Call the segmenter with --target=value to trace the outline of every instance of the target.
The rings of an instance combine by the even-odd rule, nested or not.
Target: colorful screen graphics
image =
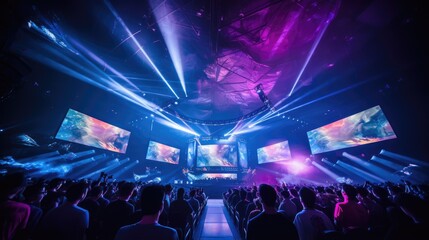
[[[197,167],[219,166],[220,167],[237,167],[237,149],[235,145],[219,144],[217,145],[198,145],[197,152]]]
[[[147,152],[146,159],[156,161],[168,163],[173,164],[177,164],[179,163],[180,153],[180,149],[179,149],[166,145],[153,141],[149,141],[148,151]]]
[[[247,151],[247,147],[245,142],[238,141],[237,143],[238,145],[238,153],[240,166],[243,170],[244,169],[248,168],[248,160]]]
[[[84,114],[72,109],[69,109],[55,137],[57,139],[63,140],[76,143],[120,153],[126,153],[128,143],[130,136],[130,132],[107,123]]]
[[[194,166],[195,150],[196,141],[194,140],[188,143],[187,162],[187,167],[189,168],[193,168]]]
[[[257,152],[258,164],[261,164],[271,162],[276,162],[280,161],[289,160],[291,159],[291,153],[289,148],[288,141],[284,141],[276,144],[270,145],[260,148],[257,149]]]
[[[380,106],[376,106],[334,122],[316,129],[307,132],[309,142],[312,154],[320,153],[368,144],[396,138],[396,136],[390,124],[382,111]]]

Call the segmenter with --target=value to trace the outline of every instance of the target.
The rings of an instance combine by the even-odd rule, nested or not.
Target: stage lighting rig
[[[272,111],[276,111],[275,110],[267,96],[265,94],[263,90],[263,88],[262,84],[258,84],[254,89],[258,95],[260,99],[264,104],[267,107]]]

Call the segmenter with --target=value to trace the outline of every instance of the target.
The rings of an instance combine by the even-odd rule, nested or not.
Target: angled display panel
[[[72,109],[69,109],[55,137],[57,139],[76,143],[120,153],[126,153],[128,143],[130,136],[130,132],[107,123],[84,114]]]
[[[248,162],[247,147],[245,142],[239,141],[237,142],[238,146],[238,150],[239,162],[241,168],[244,169],[248,168]]]
[[[271,162],[276,162],[280,161],[289,160],[291,159],[291,155],[288,143],[288,141],[284,141],[275,144],[266,146],[261,148],[258,148],[257,151],[258,164],[261,164]]]
[[[180,153],[180,149],[179,149],[163,144],[154,141],[150,141],[149,144],[146,159],[155,161],[168,163],[173,164],[177,164],[179,163]]]
[[[192,168],[194,167],[195,153],[196,147],[195,149],[196,142],[197,141],[193,140],[188,143],[187,156],[187,166],[188,168]]]
[[[316,154],[326,152],[373,143],[396,138],[397,137],[382,110],[380,106],[376,106],[334,122],[316,129],[307,132],[309,142],[312,154]]]

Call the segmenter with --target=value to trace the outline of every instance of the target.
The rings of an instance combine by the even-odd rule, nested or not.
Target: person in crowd
[[[303,206],[303,210],[297,213],[295,217],[293,222],[298,232],[299,238],[301,240],[314,240],[321,239],[326,231],[335,231],[335,228],[329,217],[324,213],[320,211],[315,208],[316,200],[316,195],[314,191],[307,187],[300,187],[299,194],[300,200]]]
[[[48,183],[46,187],[47,191],[47,195],[45,196],[41,202],[41,207],[43,211],[44,215],[45,214],[50,210],[57,207],[63,203],[65,199],[64,195],[60,190],[60,189],[63,185],[65,181],[61,178],[52,178]]]
[[[169,226],[178,229],[182,232],[178,234],[185,234],[186,232],[187,226],[188,224],[192,224],[193,218],[192,213],[193,215],[193,210],[191,206],[188,201],[187,202],[184,198],[185,191],[183,187],[182,187],[177,190],[177,198],[171,202],[168,219],[169,223]]]
[[[31,238],[35,231],[43,215],[43,211],[40,207],[41,202],[44,197],[45,195],[46,197],[47,192],[45,188],[45,184],[43,182],[39,182],[31,185],[27,187],[26,188],[23,193],[25,203],[29,204],[31,211],[27,226],[25,230],[27,235],[27,238]]]
[[[96,239],[99,233],[100,229],[100,222],[101,210],[102,210],[99,202],[98,201],[102,194],[103,190],[101,186],[95,186],[91,188],[91,189],[88,193],[87,197],[82,201],[77,205],[85,209],[89,212],[90,216],[89,221],[89,228],[87,234],[88,240]]]
[[[292,222],[288,219],[281,213],[279,213],[275,207],[277,196],[275,189],[271,185],[265,184],[260,184],[259,189],[258,188],[263,210],[261,213],[249,220],[247,229],[247,233],[246,240],[275,239],[299,239],[297,231],[295,227]]]
[[[286,216],[292,221],[293,221],[297,212],[297,208],[295,204],[290,200],[290,194],[288,190],[283,190],[280,192],[281,198],[282,196],[282,200],[280,203],[278,211],[283,211]]]
[[[167,226],[162,225],[158,223],[159,216],[163,210],[164,202],[165,190],[162,185],[155,184],[153,185],[144,186],[141,192],[140,202],[141,204],[141,212],[142,216],[140,221],[134,224],[124,226],[120,228],[115,237],[115,240],[149,239],[170,240],[179,240],[178,234],[176,230]]]
[[[429,205],[422,199],[418,196],[410,193],[399,193],[394,200],[394,201],[406,215],[410,217],[414,221],[411,223],[405,223],[400,226],[393,225],[387,232],[384,239],[387,240],[403,239],[407,239],[411,238],[420,240],[421,239],[427,239],[426,235],[429,228]]]
[[[30,216],[31,210],[30,205],[16,201],[15,198],[25,189],[26,183],[26,177],[24,173],[20,172],[15,173],[7,174],[0,179],[0,234],[1,240],[9,240],[14,238],[18,238],[24,234],[24,230],[27,226],[28,221]]]
[[[100,183],[101,190],[102,188],[102,194],[101,192],[100,198],[98,198],[97,202],[98,202],[102,211],[104,211],[105,208],[109,205],[110,201],[110,200],[105,197],[105,194],[107,190],[105,189],[107,189],[105,185],[101,184]]]
[[[37,239],[54,239],[77,240],[86,239],[86,232],[89,226],[89,212],[86,210],[78,206],[79,202],[86,198],[87,190],[87,185],[81,181],[70,185],[66,192],[66,201],[61,205],[52,209],[42,218],[37,235]]]
[[[298,190],[297,189],[293,187],[289,187],[288,189],[291,197],[290,198],[291,201],[295,204],[297,211],[298,212],[302,210],[303,208],[303,207],[299,198]]]
[[[195,214],[198,214],[199,213],[200,203],[196,198],[196,191],[195,189],[191,189],[189,195],[191,197],[187,200],[192,208]]]
[[[172,199],[171,201],[172,196],[173,188],[171,184],[166,184],[164,188],[165,189],[165,193],[164,204],[163,210],[158,220],[160,224],[168,226],[166,225],[170,224],[168,222],[168,214],[170,206]]]
[[[373,200],[370,196],[368,189],[362,186],[358,186],[360,187],[356,187],[357,193],[357,198],[362,205],[366,208],[369,214],[369,230],[372,236],[375,238],[381,239],[385,234],[388,228],[389,222],[386,209],[380,204]]]
[[[118,187],[118,194],[117,199],[109,203],[105,210],[103,214],[102,227],[101,233],[100,235],[102,240],[109,240],[114,239],[115,236],[120,227],[127,225],[132,223],[132,217],[135,211],[135,206],[128,202],[133,193],[135,189],[135,184],[131,182],[123,181]]]
[[[357,196],[357,192],[355,187],[349,184],[343,184],[342,189],[342,194],[344,201],[336,204],[334,212],[334,222],[338,230],[342,231],[342,232],[350,237],[364,237],[368,235],[369,219],[369,214],[367,210],[363,205],[358,202]]]

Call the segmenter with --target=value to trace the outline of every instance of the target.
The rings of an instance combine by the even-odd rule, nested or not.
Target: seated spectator
[[[193,210],[189,203],[185,200],[184,199],[184,195],[185,191],[184,188],[179,188],[177,192],[177,198],[171,202],[168,219],[169,221],[169,226],[175,228],[181,229],[182,234],[184,234],[187,226],[188,224],[192,223],[193,218],[192,214]]]
[[[135,189],[135,184],[130,182],[122,182],[119,186],[117,199],[109,203],[109,204],[104,211],[103,215],[101,235],[101,239],[109,240],[110,239],[114,239],[117,231],[123,226],[131,224],[133,219],[132,217],[135,211],[135,206],[128,202],[133,193]]]
[[[199,213],[200,203],[195,197],[196,191],[197,190],[193,189],[191,190],[190,191],[190,196],[189,200],[187,200],[191,206],[195,214],[198,214]]]
[[[325,231],[334,231],[335,228],[329,217],[321,211],[315,209],[316,195],[314,191],[307,187],[302,187],[299,191],[300,200],[303,206],[303,210],[297,213],[293,222],[297,229],[300,240],[314,240],[322,238]]]
[[[175,229],[159,224],[158,221],[160,215],[163,210],[165,192],[163,186],[159,185],[150,185],[143,188],[141,192],[141,212],[142,216],[141,220],[137,223],[131,225],[127,225],[120,228],[116,235],[115,240],[119,240],[140,239],[148,239],[171,240],[179,240],[177,231]]]
[[[45,214],[50,210],[57,207],[63,203],[65,199],[64,200],[64,195],[60,190],[60,189],[64,183],[64,180],[60,178],[53,178],[55,179],[50,180],[47,185],[46,187],[47,191],[47,195],[45,196],[41,202],[41,207],[43,211],[44,215]]]
[[[288,190],[284,190],[280,192],[281,198],[282,196],[282,200],[280,203],[279,207],[279,211],[284,211],[285,214],[292,222],[297,212],[297,208],[295,204],[290,200],[290,194]]]
[[[19,172],[17,173],[8,174],[0,179],[0,235],[1,239],[10,240],[8,239],[19,238],[18,236],[22,236],[23,232],[27,225],[30,215],[30,206],[27,204],[18,202],[13,199],[25,189],[26,182],[26,178],[24,173]]]
[[[404,213],[411,218],[414,222],[408,224],[406,223],[400,226],[392,226],[388,231],[384,239],[388,240],[401,239],[406,239],[410,238],[415,239],[427,239],[426,234],[429,228],[429,208],[427,202],[426,202],[417,196],[410,193],[401,193],[394,200]]]
[[[26,188],[23,193],[25,203],[29,204],[31,211],[30,215],[26,229],[27,238],[31,238],[31,237],[39,223],[43,215],[43,211],[40,207],[40,204],[47,192],[46,191],[45,186],[43,182],[39,182],[41,183],[36,183],[27,187]]]
[[[271,186],[266,184],[261,184],[259,187],[259,193],[261,200],[263,211],[252,219],[250,219],[248,223],[247,240],[272,239],[299,239],[297,231],[295,227],[292,222],[288,219],[281,213],[279,213],[275,207],[277,196],[275,189]]]
[[[85,200],[81,201],[78,206],[79,206],[87,210],[88,210],[90,218],[89,219],[89,227],[87,236],[89,240],[94,239],[96,239],[99,233],[100,229],[100,224],[101,208],[100,204],[98,200],[101,196],[103,191],[101,186],[94,186],[88,193],[87,198],[86,196]]]
[[[87,185],[84,183],[74,183],[67,189],[66,196],[66,202],[60,206],[51,210],[45,215],[40,224],[40,228],[37,235],[39,239],[64,239],[77,240],[86,239],[86,232],[89,226],[89,212],[86,210],[78,206],[78,203],[86,197],[87,191]]]

